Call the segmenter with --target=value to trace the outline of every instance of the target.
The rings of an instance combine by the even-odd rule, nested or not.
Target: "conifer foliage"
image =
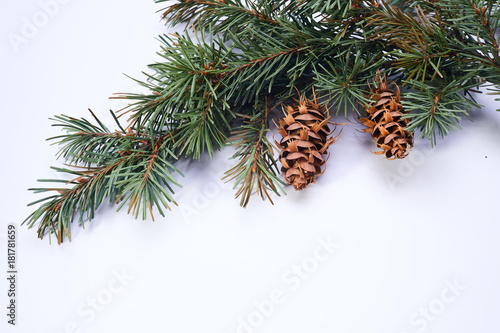
[[[333,139],[324,135],[314,141],[314,133],[327,134],[328,116],[360,117],[387,158],[403,158],[414,143],[413,135],[426,138],[435,144],[452,130],[459,130],[461,120],[471,109],[480,107],[472,97],[479,88],[488,87],[495,92],[500,92],[500,52],[496,34],[500,26],[500,9],[497,1],[485,0],[273,0],[156,0],[167,25],[178,28],[179,34],[160,36],[160,61],[150,66],[151,72],[136,81],[147,89],[148,93],[119,95],[129,102],[129,106],[115,115],[116,127],[110,130],[92,113],[93,121],[65,116],[54,117],[55,126],[61,126],[65,133],[52,139],[61,146],[60,157],[67,166],[54,169],[64,175],[59,179],[41,179],[50,186],[31,189],[37,193],[48,193],[47,197],[35,201],[36,209],[25,221],[28,227],[36,227],[40,238],[53,234],[59,243],[71,237],[71,224],[75,219],[82,225],[93,218],[97,209],[106,201],[116,204],[118,209],[124,206],[137,217],[145,218],[157,211],[162,215],[175,202],[174,191],[182,182],[182,174],[175,164],[180,159],[200,159],[230,145],[235,146],[234,167],[226,172],[226,180],[233,182],[241,206],[246,206],[254,192],[265,200],[282,194],[287,183],[299,189],[315,181],[323,166],[323,154]],[[287,113],[280,123],[280,132],[292,139],[280,140],[281,159],[268,139],[276,112],[283,107]],[[293,132],[293,124],[313,130]],[[385,78],[395,87],[386,87]],[[293,163],[298,152],[302,158]],[[318,101],[314,90],[323,97]],[[298,119],[306,114],[309,120]],[[284,175],[280,175],[280,162]]]

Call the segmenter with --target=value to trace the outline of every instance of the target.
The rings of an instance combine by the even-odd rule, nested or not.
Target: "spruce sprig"
[[[330,97],[327,101],[327,105],[334,109],[334,114],[343,113],[347,117],[348,113],[353,109],[359,114],[358,108],[367,104],[370,102],[366,92],[369,83],[373,78],[373,71],[382,68],[386,65],[387,60],[382,57],[380,53],[364,52],[360,49],[350,48],[343,53],[331,60],[326,60],[326,64],[318,64],[318,69],[315,69],[315,86],[317,91],[321,94]]]
[[[285,11],[289,11],[294,2],[282,0],[278,1],[262,1],[256,2],[236,0],[181,0],[176,3],[165,8],[162,17],[172,26],[184,23],[188,25],[192,25],[199,29],[213,25],[215,33],[229,31],[238,32],[254,25],[259,25],[280,26],[280,22],[275,18]],[[157,0],[156,2],[160,3],[170,1],[168,0]]]
[[[475,108],[482,107],[469,96],[467,96],[467,91],[476,86],[468,80],[462,83],[455,81],[448,82],[441,80],[434,80],[432,85],[426,84],[419,81],[414,80],[407,82],[416,90],[406,93],[403,105],[410,113],[404,117],[411,119],[409,126],[406,128],[410,131],[420,131],[421,135],[428,138],[434,146],[437,141],[437,136],[444,137],[451,131],[456,131],[462,128],[459,124],[462,117],[468,117],[468,112]],[[466,87],[462,84],[468,84]]]
[[[235,166],[226,172],[224,179],[228,181],[234,181],[234,188],[238,189],[235,196],[237,198],[241,196],[240,205],[245,208],[254,192],[264,200],[268,198],[271,203],[273,203],[269,192],[272,191],[278,196],[285,193],[282,186],[286,185],[279,177],[279,170],[276,163],[274,155],[275,148],[267,138],[266,133],[269,131],[268,126],[268,106],[266,106],[254,111],[253,116],[244,116],[248,119],[232,133],[233,135],[231,140],[234,144],[236,151],[232,158],[240,160]]]
[[[33,205],[43,202],[24,222],[30,229],[38,224],[38,234],[41,239],[46,235],[55,234],[59,244],[67,237],[71,241],[71,223],[76,217],[83,228],[85,221],[93,220],[96,210],[107,200],[113,203],[119,203],[118,210],[128,203],[128,212],[145,219],[148,212],[153,219],[153,206],[164,216],[162,207],[169,209],[169,203],[176,204],[172,196],[174,192],[172,185],[180,186],[172,174],[176,172],[182,175],[173,164],[177,158],[173,151],[172,133],[165,133],[157,137],[147,137],[130,130],[111,133],[96,117],[98,125],[92,124],[84,118],[78,119],[65,116],[60,116],[55,119],[61,121],[54,126],[62,126],[67,134],[53,138],[60,140],[56,142],[62,145],[61,154],[67,161],[77,163],[65,168],[53,167],[56,172],[72,175],[72,179],[40,179],[39,182],[60,184],[49,187],[30,188],[35,193],[56,193],[29,204]]]

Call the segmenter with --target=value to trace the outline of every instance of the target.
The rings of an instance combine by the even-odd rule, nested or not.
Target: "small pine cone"
[[[276,143],[281,151],[280,154],[280,159],[282,166],[281,170],[287,183],[291,185],[297,190],[302,190],[310,184],[315,182],[316,178],[324,172],[321,170],[326,161],[323,157],[329,145],[337,140],[330,137],[331,132],[328,126],[328,119],[326,109],[320,105],[314,96],[314,100],[300,99],[299,103],[295,105],[286,107],[285,117],[279,120],[279,126],[278,130],[282,137],[281,141]]]
[[[407,156],[411,147],[413,147],[413,134],[406,130],[409,119],[403,119],[402,115],[407,113],[402,106],[400,100],[400,92],[398,86],[393,83],[394,89],[389,89],[386,78],[377,73],[374,87],[370,87],[370,93],[369,98],[375,102],[366,106],[367,118],[363,118],[359,119],[361,123],[368,127],[363,130],[366,132],[370,132],[377,145],[382,150],[374,153],[379,155],[384,154],[388,159],[403,158]]]

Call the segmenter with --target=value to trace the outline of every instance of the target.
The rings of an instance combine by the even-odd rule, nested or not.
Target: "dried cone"
[[[314,96],[314,100],[302,99],[295,105],[286,107],[285,117],[279,120],[279,126],[278,130],[282,137],[281,141],[276,143],[280,149],[280,159],[282,166],[281,170],[287,183],[291,185],[297,190],[302,190],[310,184],[315,182],[316,178],[323,173],[322,168],[326,161],[323,157],[329,145],[337,140],[335,138],[331,138],[326,109],[320,105]]]
[[[360,118],[360,122],[369,127],[363,130],[366,132],[370,132],[377,145],[382,151],[375,152],[375,154],[384,154],[388,159],[403,158],[407,156],[411,147],[413,146],[413,134],[406,129],[409,119],[402,119],[402,115],[406,113],[400,102],[400,92],[397,85],[393,83],[394,89],[389,89],[386,78],[377,73],[374,86],[370,88],[370,99],[374,101],[366,106],[367,118]]]

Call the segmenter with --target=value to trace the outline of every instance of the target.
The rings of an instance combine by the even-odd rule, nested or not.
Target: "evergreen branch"
[[[212,38],[211,31],[206,31],[210,38],[207,42],[203,32],[193,40],[189,34],[169,36],[165,35],[161,36],[162,48],[160,55],[164,60],[149,66],[155,73],[147,76],[147,82],[137,81],[152,93],[146,94],[123,94],[115,98],[129,99],[135,101],[121,112],[126,113],[132,113],[130,120],[139,126],[148,125],[151,131],[161,130],[166,126],[170,127],[179,125],[177,116],[183,112],[194,111],[203,113],[207,104],[207,93],[216,100],[220,98],[217,92],[220,86],[219,75],[227,66],[224,62],[233,62],[240,57],[226,47],[221,40]]]
[[[336,110],[336,114],[342,111],[347,118],[347,113],[353,108],[359,115],[358,106],[363,106],[371,102],[366,95],[367,86],[369,81],[374,77],[376,72],[385,66],[387,61],[378,53],[363,52],[361,49],[355,50],[348,49],[343,53],[331,60],[326,61],[327,66],[320,64],[318,65],[319,69],[315,69],[315,86],[320,93],[329,96],[327,103],[332,105]]]
[[[228,66],[225,62],[234,63],[239,56],[226,47],[220,40],[215,40],[211,38],[206,43],[203,32],[195,41],[188,34],[173,37],[165,36],[161,37],[163,45],[161,54],[165,61],[149,66],[156,72],[148,77],[149,81],[140,83],[150,89],[151,93],[140,95],[122,95],[121,98],[136,100],[124,112],[132,112],[131,121],[139,127],[147,127],[148,131],[153,133],[166,128],[175,130],[175,147],[181,153],[198,158],[206,151],[211,155],[216,150],[221,148],[227,140],[226,135],[231,129],[230,120],[235,118],[233,111],[222,92],[223,84],[222,80],[224,71]]]
[[[211,158],[215,151],[224,146],[227,140],[227,132],[231,127],[228,121],[225,117],[226,110],[221,104],[214,102],[212,96],[207,96],[206,105],[202,105],[203,110],[201,114],[197,111],[183,113],[178,116],[182,121],[179,126],[174,137],[176,142],[174,147],[178,149],[178,155],[184,154],[187,158],[189,156],[196,159],[200,158],[202,153],[206,150]]]
[[[137,218],[140,210],[144,220],[148,211],[153,218],[152,207],[156,206],[160,214],[164,216],[161,206],[169,209],[169,202],[176,203],[171,196],[174,192],[171,185],[180,186],[172,175],[174,171],[180,173],[172,164],[178,157],[172,152],[173,142],[172,133],[164,134],[158,137],[137,137],[101,131],[104,127],[97,118],[100,128],[83,119],[77,119],[64,116],[59,116],[70,133],[61,137],[66,144],[63,155],[69,160],[82,162],[83,166],[73,165],[73,169],[63,168],[52,168],[56,171],[73,175],[74,179],[68,181],[59,179],[42,179],[41,182],[73,184],[71,188],[57,186],[29,189],[37,193],[54,192],[58,193],[30,203],[32,205],[45,202],[23,221],[31,228],[38,222],[38,234],[41,239],[47,234],[56,234],[59,244],[67,237],[71,241],[71,224],[77,214],[79,223],[84,227],[84,220],[93,220],[95,212],[104,201],[117,202],[122,201],[117,209],[121,209],[125,203],[129,202],[129,210]],[[96,145],[95,138],[115,139],[116,134],[120,140],[100,144],[106,149],[104,153],[96,153]],[[130,140],[136,141],[141,140],[139,145],[129,150],[121,151]],[[103,155],[105,159],[97,160],[98,164],[91,164],[95,155]],[[77,131],[83,127],[88,128],[84,135]],[[93,127],[96,131],[91,133]]]
[[[387,41],[403,49],[410,49],[410,46],[417,44],[421,48],[423,41],[434,35],[435,31],[434,27],[435,23],[432,17],[426,15],[418,5],[412,8],[413,10],[410,12],[386,0],[382,0],[379,6],[371,6],[372,14],[367,23],[367,27],[371,27],[369,38],[374,41],[379,40]]]
[[[51,119],[57,122],[52,126],[61,127],[66,133],[61,135],[49,138],[48,140],[58,140],[54,143],[63,146],[59,151],[58,157],[63,157],[66,163],[75,165],[80,164],[89,166],[94,165],[100,166],[105,164],[121,155],[125,152],[140,151],[143,147],[151,144],[147,133],[136,133],[129,127],[127,131],[122,128],[115,116],[115,120],[120,130],[112,132],[89,110],[99,125],[92,124],[84,118],[78,119],[64,115],[56,116]]]
[[[252,103],[261,100],[262,95],[273,96],[286,91],[291,92],[294,86],[304,86],[312,81],[311,73],[312,65],[331,44],[330,40],[322,40],[307,46],[307,36],[294,36],[277,34],[270,36],[263,31],[255,30],[248,33],[248,38],[242,39],[228,32],[228,37],[237,49],[241,51],[244,55],[227,67],[223,72],[225,89],[221,92],[227,99],[231,99],[234,104]]]
[[[281,57],[293,54],[298,54],[300,50],[300,47],[292,47],[292,48],[267,55],[259,58],[253,59],[246,63],[244,63],[228,70],[224,74],[224,76],[232,75],[237,74],[250,68],[261,65],[267,62],[275,61]]]
[[[279,2],[286,3],[285,1],[262,2],[259,4],[247,1],[243,2],[239,0],[181,0],[176,3],[165,8],[162,17],[172,26],[182,23],[191,24],[199,28],[205,28],[212,25],[215,33],[231,30],[234,32],[241,31],[252,24],[256,21],[261,24],[269,24],[272,26],[280,26],[280,24],[273,16],[280,6]],[[169,0],[157,0],[158,4]]]
[[[268,94],[272,89],[276,90],[285,88],[295,80],[283,80],[280,74],[283,74],[290,70],[291,63],[299,61],[298,57],[307,52],[309,52],[308,48],[301,48],[293,45],[293,47],[273,53],[272,51],[268,53],[263,50],[259,50],[263,52],[243,62],[238,63],[234,67],[226,69],[224,74],[227,83],[223,94],[234,101],[234,103],[250,103],[258,100],[262,91]]]
[[[374,13],[368,23],[368,27],[374,26],[369,35],[370,40],[375,41],[382,41],[395,50],[391,53],[398,58],[392,64],[394,67],[402,69],[406,74],[405,80],[415,79],[424,81],[428,78],[432,79],[438,76],[442,79],[444,74],[441,68],[449,57],[454,55],[448,44],[446,36],[446,30],[441,29],[432,15],[426,15],[421,7],[416,5],[413,12],[405,12],[400,8],[386,1],[382,1],[382,6],[378,7],[374,7]]]
[[[348,0],[350,1],[336,0],[326,0],[322,1],[306,1],[304,8],[312,12],[327,13],[331,14],[334,10],[339,10],[342,17],[346,16],[347,12],[353,5],[354,1]]]
[[[455,81],[449,82],[436,80],[433,85],[426,84],[419,81],[413,80],[407,83],[416,89],[405,94],[401,105],[410,112],[403,117],[412,119],[411,120],[406,130],[413,131],[419,130],[422,136],[428,138],[433,146],[436,144],[436,133],[443,138],[451,131],[455,131],[461,129],[459,122],[463,116],[468,117],[468,111],[481,106],[466,96],[468,90],[478,84],[470,81],[460,82]]]
[[[175,161],[177,158],[171,149],[173,145],[172,137],[169,135],[163,135],[153,144],[153,149],[143,156],[133,164],[124,168],[124,173],[110,175],[116,186],[121,188],[121,194],[115,199],[115,203],[122,201],[117,210],[122,208],[127,201],[129,203],[128,212],[133,214],[137,218],[142,208],[142,219],[146,219],[148,211],[154,222],[152,207],[156,206],[161,216],[165,217],[161,205],[170,211],[169,202],[176,203],[171,195],[174,191],[171,185],[181,186],[172,175],[173,171],[182,175],[179,170],[175,168],[171,162]]]
[[[56,171],[76,175],[76,179],[72,181],[58,180],[38,180],[41,182],[64,182],[75,185],[71,188],[34,188],[28,189],[37,193],[42,193],[51,191],[55,191],[58,193],[30,203],[29,206],[45,201],[47,201],[26,218],[23,223],[27,224],[29,229],[33,227],[38,220],[38,237],[42,239],[47,233],[49,236],[49,242],[51,234],[56,234],[58,243],[61,244],[66,236],[71,242],[71,223],[76,215],[79,214],[79,222],[84,228],[84,219],[92,220],[97,209],[108,196],[112,196],[116,191],[109,183],[108,174],[133,157],[124,157],[105,167],[97,168],[90,168],[83,172],[53,167]]]
[[[216,109],[232,110],[237,105],[256,102],[264,91],[268,94],[279,94],[296,86],[306,85],[306,91],[312,84],[311,72],[313,63],[335,49],[338,42],[321,36],[318,31],[318,25],[310,18],[292,17],[288,20],[276,13],[278,7],[289,14],[299,3],[293,4],[287,1],[269,3],[264,1],[252,3],[205,1],[182,1],[170,7],[167,16],[172,17],[195,15],[204,6],[212,6],[208,12],[226,17],[220,13],[226,6],[235,7],[247,5],[262,13],[279,16],[280,28],[271,28],[265,24],[257,24],[245,27],[244,35],[227,30],[225,36],[225,43],[230,45],[227,49],[222,41],[205,43],[203,34],[216,34],[217,29],[209,25],[195,44],[186,33],[184,37],[177,36],[175,41],[162,37],[164,62],[149,66],[157,72],[148,78],[149,83],[140,83],[152,90],[152,94],[122,96],[139,101],[125,111],[132,111],[134,120],[140,119],[143,123],[148,122],[159,128],[168,124],[173,128],[201,128],[200,122],[205,118],[204,114],[214,101],[223,101]],[[211,136],[215,145],[205,148],[210,154],[224,139],[219,132]],[[198,88],[200,81],[211,83]],[[212,58],[211,62],[198,60]],[[235,19],[234,16],[227,15],[227,19]],[[181,118],[189,121],[179,122]],[[190,115],[181,115],[184,111]],[[190,14],[184,11],[189,8]],[[205,104],[198,103],[205,100]]]
[[[279,171],[273,156],[274,148],[272,144],[267,140],[266,133],[268,132],[267,123],[268,110],[266,106],[265,110],[256,111],[239,129],[233,132],[232,141],[237,150],[231,159],[239,159],[238,164],[226,172],[226,176],[222,179],[235,180],[234,188],[238,188],[235,196],[237,198],[241,196],[240,203],[241,207],[246,207],[251,197],[252,193],[256,192],[264,201],[266,197],[273,203],[269,193],[270,190],[280,197],[280,192],[284,194],[284,191],[280,185],[286,185],[279,177]]]
[[[460,6],[462,10],[462,18],[456,18],[450,19],[451,25],[456,31],[461,31],[464,36],[461,40],[465,39],[467,43],[459,43],[462,52],[467,51],[476,59],[482,60],[481,62],[487,65],[499,68],[500,64],[499,46],[495,34],[499,26],[500,14],[500,8],[498,4],[492,1],[467,1],[461,0]],[[449,0],[443,0],[443,8],[450,10],[452,5]],[[480,25],[476,24],[480,21]]]
[[[405,70],[408,74],[405,80],[416,79],[433,79],[436,75],[443,78],[446,72],[459,72],[458,76],[466,74],[461,73],[464,64],[474,71],[482,71],[481,67],[485,65],[493,69],[496,73],[500,72],[500,60],[498,43],[494,33],[498,27],[500,16],[499,6],[494,1],[472,0],[437,0],[435,1],[413,1],[407,7],[413,8],[411,12],[405,12],[400,8],[384,2],[384,8],[376,9],[369,25],[375,25],[371,35],[372,40],[386,40],[397,50],[393,53],[399,58],[394,65]]]

